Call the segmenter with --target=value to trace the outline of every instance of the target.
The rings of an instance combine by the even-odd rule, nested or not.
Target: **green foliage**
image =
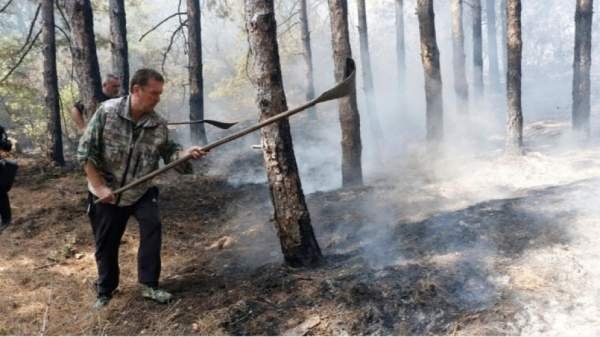
[[[24,140],[29,140],[33,144],[43,144],[45,137],[47,125],[45,108],[43,104],[43,95],[35,88],[28,83],[11,82],[0,85],[0,96],[4,97],[2,107],[9,116],[12,126],[12,130],[17,136],[21,144],[28,145]]]

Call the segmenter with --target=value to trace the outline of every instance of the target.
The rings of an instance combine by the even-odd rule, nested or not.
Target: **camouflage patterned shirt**
[[[136,123],[131,117],[129,96],[108,100],[103,103],[90,120],[85,131],[80,140],[77,155],[78,160],[82,165],[88,162],[95,166],[105,179],[108,187],[114,190],[127,184],[140,177],[158,169],[160,157],[166,164],[178,158],[181,146],[169,139],[167,125],[167,121],[155,112],[146,115]],[[154,184],[150,180],[122,193],[115,202],[118,206],[126,206],[134,203]],[[192,173],[192,164],[188,162],[175,168],[182,173]]]

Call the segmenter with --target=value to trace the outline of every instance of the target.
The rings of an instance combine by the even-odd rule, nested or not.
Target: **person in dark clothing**
[[[15,162],[3,159],[0,154],[0,216],[1,221],[0,226],[0,232],[6,228],[11,223],[12,217],[9,197],[8,193],[12,186],[16,172],[17,166]],[[8,137],[4,128],[0,125],[0,153],[3,151],[8,152],[12,149],[12,144]]]
[[[120,84],[120,80],[118,76],[111,74],[107,74],[102,85],[102,95],[97,103],[101,103],[109,99],[114,98],[118,96]],[[80,132],[84,131],[87,123],[86,116],[86,108],[81,101],[75,102],[71,111],[72,118]],[[91,114],[87,116],[88,121],[92,117]]]

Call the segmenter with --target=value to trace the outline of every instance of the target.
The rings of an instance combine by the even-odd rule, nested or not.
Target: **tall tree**
[[[590,70],[592,61],[591,57],[592,35],[593,0],[577,0],[576,4],[575,21],[575,37],[574,50],[573,73],[572,96],[572,125],[574,130],[583,132],[586,137],[589,137],[590,131]]]
[[[439,54],[436,38],[436,34],[434,12],[433,0],[417,0],[417,12],[419,24],[421,53],[421,58],[424,70],[425,80],[426,108],[426,137],[429,142],[436,143],[442,140],[443,136],[443,106],[442,81],[440,69]]]
[[[120,81],[120,86],[119,95],[122,96],[127,95],[129,91],[129,69],[128,52],[127,31],[125,5],[124,0],[110,0],[109,3],[110,28],[111,34],[111,45],[112,65],[113,73],[119,77]]]
[[[43,22],[42,34],[43,42],[43,52],[44,58],[43,67],[44,71],[43,74],[45,94],[45,104],[48,111],[48,155],[49,159],[61,166],[65,164],[63,153],[63,149],[58,87],[56,59],[56,45],[55,32],[54,9],[54,0],[41,0],[41,11]]]
[[[191,120],[199,120],[204,119],[203,75],[202,52],[201,23],[201,16],[199,0],[187,0],[187,25],[189,37],[188,40],[188,48],[190,92],[189,104],[190,112],[189,116]],[[194,144],[200,143],[205,145],[207,141],[204,124],[200,123],[190,124],[191,139]]]
[[[487,28],[488,42],[488,70],[489,74],[490,86],[493,92],[497,92],[500,86],[499,79],[498,54],[497,47],[496,21],[495,4],[496,0],[487,0],[486,3]]]
[[[521,99],[521,73],[522,51],[521,18],[521,0],[507,0],[507,33],[508,37],[507,46],[507,92],[508,114],[507,137],[507,152],[511,154],[518,154],[522,153],[522,145],[523,121]]]
[[[369,119],[372,131],[376,140],[383,136],[383,133],[378,119],[375,99],[374,94],[374,88],[368,38],[368,31],[366,11],[365,0],[357,0],[358,22],[358,28],[360,44],[360,50],[362,69],[363,81]]]
[[[466,79],[465,56],[464,40],[463,19],[463,6],[464,0],[451,0],[452,27],[453,55],[454,82],[458,112],[468,113],[468,84]]]
[[[405,57],[405,49],[404,26],[404,21],[403,0],[395,0],[396,36],[396,49],[398,86],[400,98],[404,95],[405,85],[405,76],[406,72]]]
[[[314,265],[320,261],[321,257],[320,249],[315,238],[301,185],[294,153],[292,139],[288,119],[261,129],[262,145],[267,174],[274,210],[277,230],[285,260],[289,264],[293,266],[307,266]],[[253,67],[257,92],[256,102],[261,113],[261,121],[287,110],[287,105],[283,84],[280,65],[273,0],[245,0],[245,16],[251,52],[253,56]]]
[[[482,13],[481,0],[471,0],[472,16],[473,49],[473,83],[475,100],[477,101],[481,99],[483,95],[483,66],[482,43]]]
[[[313,71],[312,52],[310,40],[310,33],[308,19],[307,0],[300,0],[300,15],[301,37],[303,49],[303,53],[306,69],[305,78],[306,100],[310,101],[315,98],[314,76]],[[309,110],[310,117],[314,119],[316,118],[316,107],[312,106]]]
[[[507,7],[506,0],[500,0],[501,25],[501,34],[502,58],[501,56],[503,71],[506,75],[507,67],[507,11],[506,13]],[[504,77],[503,79],[504,83],[506,80]]]
[[[356,93],[355,91],[347,97],[339,100],[339,113],[342,135],[342,186],[362,185],[363,180],[362,173],[362,147],[360,129],[360,117],[357,105]],[[352,56],[349,37],[347,0],[328,0],[332,38],[333,59],[335,68],[335,78],[338,82],[343,80],[345,72],[346,59]]]
[[[78,85],[80,98],[85,108],[83,112],[85,119],[88,120],[95,111],[99,101],[102,97],[101,79],[97,55],[93,22],[93,14],[90,0],[70,0],[65,2],[65,8],[68,14],[72,32],[72,57],[75,70],[77,76],[76,80]]]

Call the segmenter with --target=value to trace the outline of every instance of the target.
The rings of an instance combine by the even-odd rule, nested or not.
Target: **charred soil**
[[[263,184],[229,184],[224,177],[167,175],[159,180],[164,235],[162,285],[175,294],[175,301],[165,306],[146,301],[139,296],[136,281],[137,222],[131,218],[120,250],[121,284],[109,306],[97,312],[90,308],[95,298],[93,287],[96,272],[91,232],[86,213],[86,184],[82,173],[74,167],[54,168],[23,157],[16,185],[10,193],[14,208],[14,222],[0,236],[0,334],[117,335],[270,335],[288,334],[353,335],[385,335],[520,334],[535,321],[531,308],[549,299],[565,299],[551,280],[561,271],[540,269],[546,262],[531,265],[532,256],[564,257],[555,263],[565,266],[577,259],[563,260],[574,238],[564,227],[578,216],[566,207],[556,207],[570,192],[583,190],[592,193],[600,184],[597,180],[526,191],[519,196],[460,205],[448,202],[441,192],[418,198],[398,198],[412,193],[404,187],[377,182],[367,187],[313,193],[307,196],[313,225],[325,257],[322,265],[311,269],[295,269],[284,266],[273,223],[267,186]],[[577,299],[570,297],[570,304],[577,306]]]

